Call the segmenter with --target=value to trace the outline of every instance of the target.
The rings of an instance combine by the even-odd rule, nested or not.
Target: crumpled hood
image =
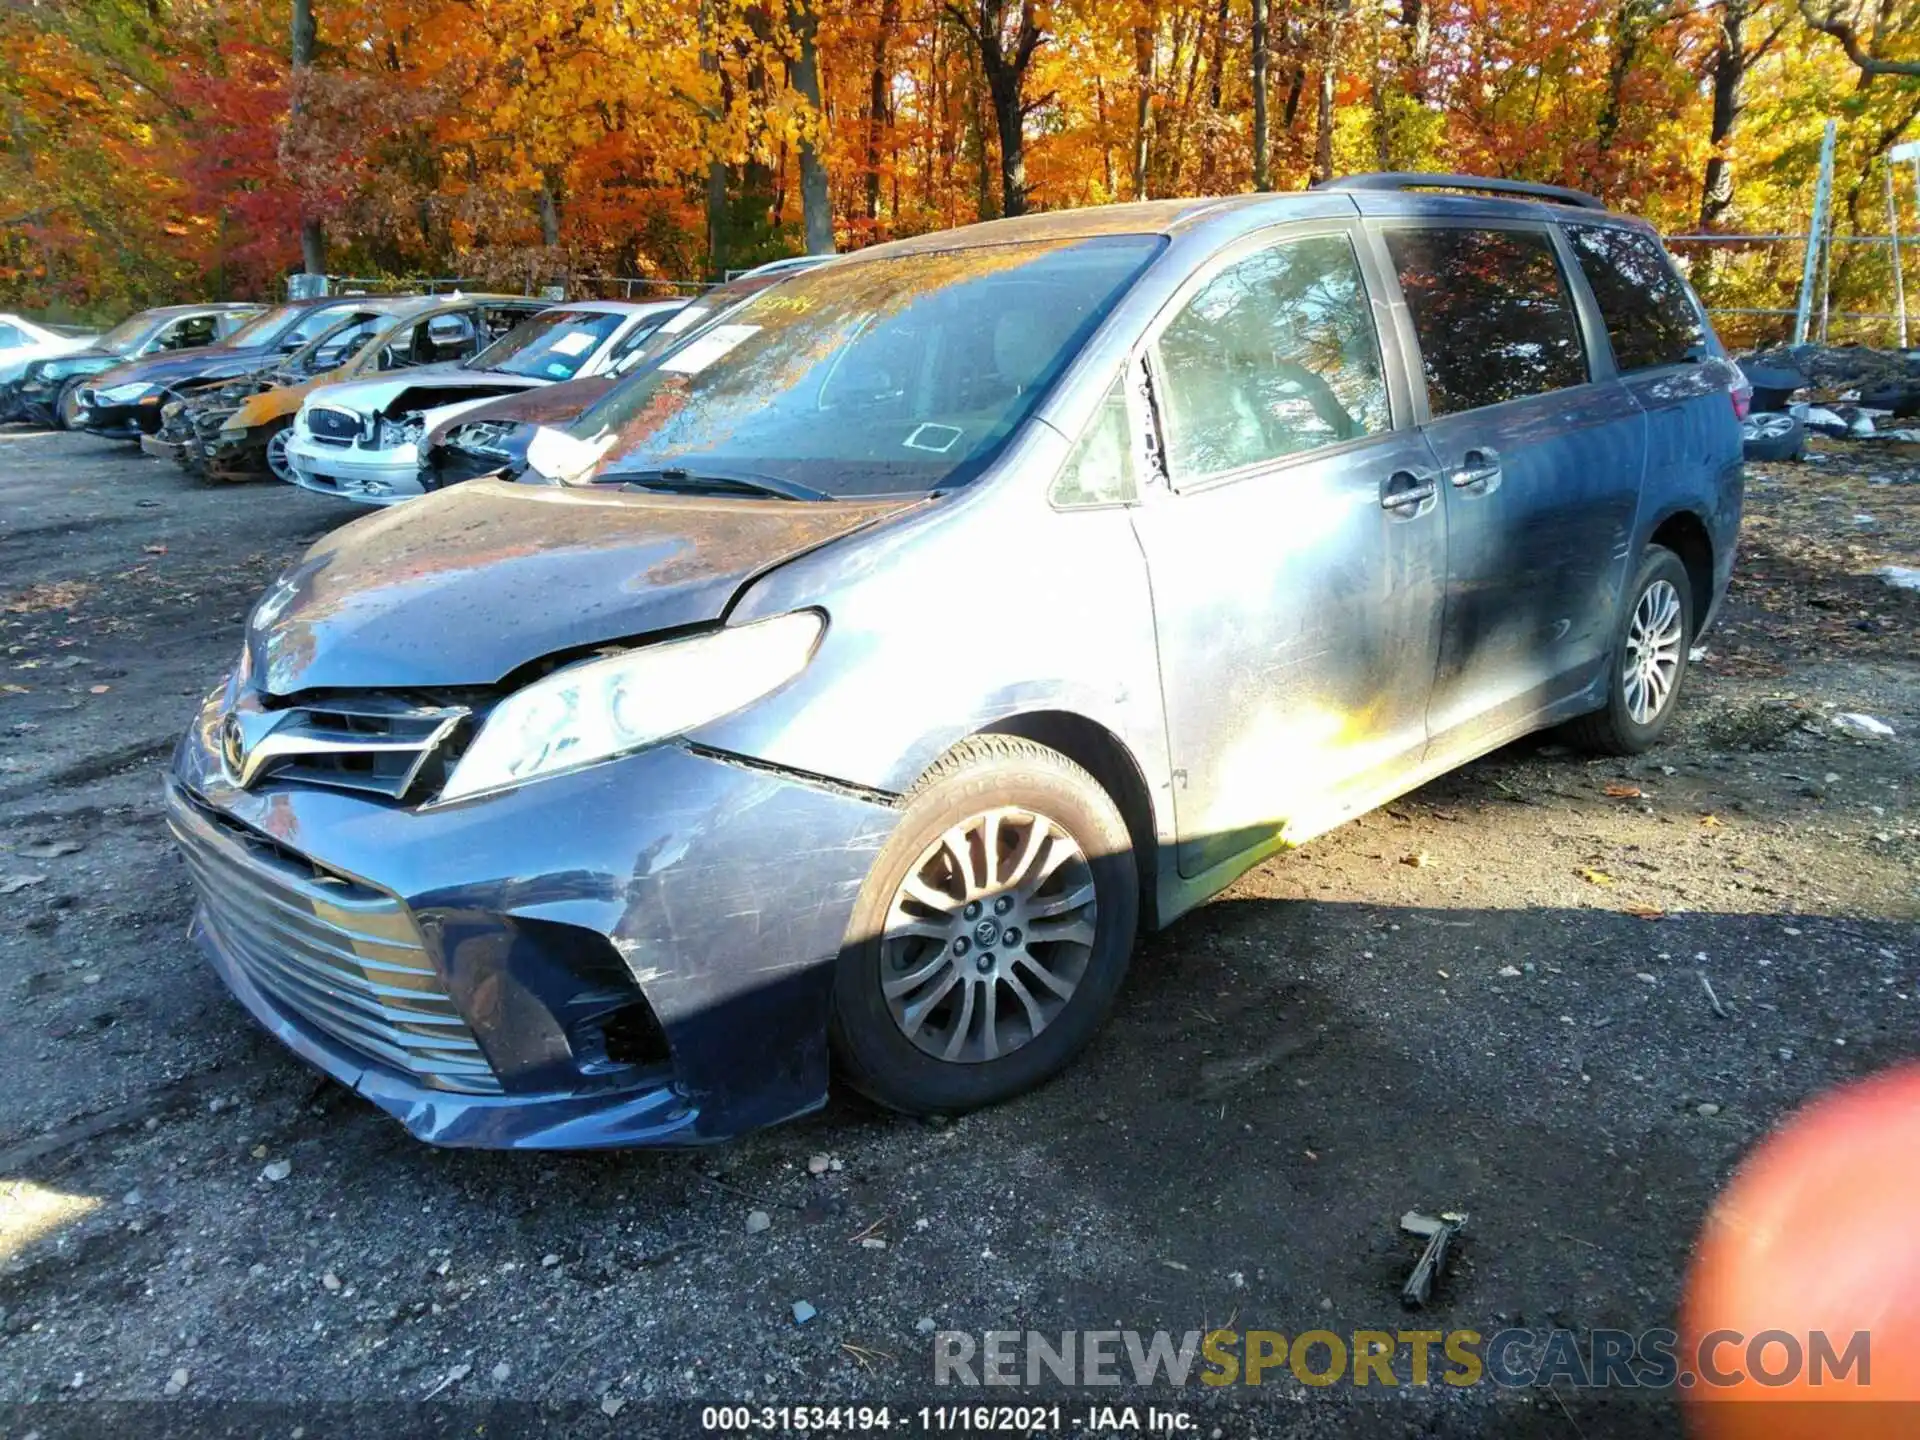
[[[818,503],[626,493],[481,481],[369,515],[326,536],[269,590],[253,613],[246,639],[254,680],[278,696],[321,688],[414,688],[493,684],[525,664],[556,653],[719,619],[742,585],[768,569],[920,502]]]
[[[136,360],[116,366],[99,374],[92,383],[96,389],[132,382],[169,385],[200,380],[227,378],[253,371],[277,358],[278,352],[264,347],[231,348],[222,344]]]
[[[603,374],[549,385],[494,399],[454,417],[461,424],[483,421],[507,423],[556,424],[572,420],[609,391],[617,382],[615,377]],[[431,445],[443,439],[453,423],[449,420],[437,423],[430,429],[425,444]]]
[[[332,383],[313,395],[313,404],[326,405],[364,415],[379,411],[408,390],[452,389],[467,385],[500,385],[511,388],[523,385],[539,385],[546,382],[489,370],[481,371],[460,368],[458,362],[442,362],[434,365],[412,367],[373,378]]]

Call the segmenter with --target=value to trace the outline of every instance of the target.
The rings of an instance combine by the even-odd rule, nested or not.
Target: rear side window
[[[1706,334],[1699,315],[1659,244],[1645,234],[1609,227],[1570,225],[1564,227],[1572,242],[1580,266],[1598,304],[1619,369],[1626,372],[1700,360],[1706,356]]]
[[[1167,434],[1169,470],[1176,481],[1222,473],[1384,431],[1392,424],[1372,314],[1353,245],[1344,234],[1283,241],[1230,264],[1213,276],[1169,324],[1158,341],[1155,381]]]
[[[1385,239],[1405,297],[1421,351],[1431,414],[1436,417],[1584,384],[1590,379],[1576,313],[1547,234],[1535,231],[1458,228],[1411,228],[1387,230]]]

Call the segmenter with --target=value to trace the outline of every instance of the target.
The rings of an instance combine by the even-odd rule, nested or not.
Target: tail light
[[[1737,419],[1744,421],[1750,413],[1753,394],[1753,387],[1741,373],[1730,390],[1730,399]]]

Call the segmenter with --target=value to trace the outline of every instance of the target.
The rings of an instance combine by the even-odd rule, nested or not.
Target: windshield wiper
[[[695,471],[686,467],[667,467],[656,469],[612,473],[601,477],[602,483],[620,483],[627,489],[662,490],[714,490],[766,495],[797,501],[829,501],[834,498],[826,492],[785,479],[753,472],[739,471],[722,473],[708,470]]]

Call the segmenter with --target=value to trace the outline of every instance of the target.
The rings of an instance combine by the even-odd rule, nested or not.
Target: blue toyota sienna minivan
[[[902,1111],[950,1112],[1007,1098],[1057,1072],[1100,1028],[1142,927],[1167,925],[1255,863],[1531,730],[1559,724],[1590,747],[1627,753],[1655,744],[1676,710],[1692,645],[1726,589],[1740,516],[1743,382],[1651,230],[1575,192],[1466,177],[1365,176],[1302,192],[1033,215],[881,246],[796,275],[729,310],[675,316],[681,340],[531,452],[533,473],[476,481],[346,526],[315,545],[256,605],[233,676],[203,703],[166,781],[168,816],[199,891],[195,935],[238,1000],[300,1055],[438,1144],[557,1147],[709,1142],[822,1105],[831,1075]]]

